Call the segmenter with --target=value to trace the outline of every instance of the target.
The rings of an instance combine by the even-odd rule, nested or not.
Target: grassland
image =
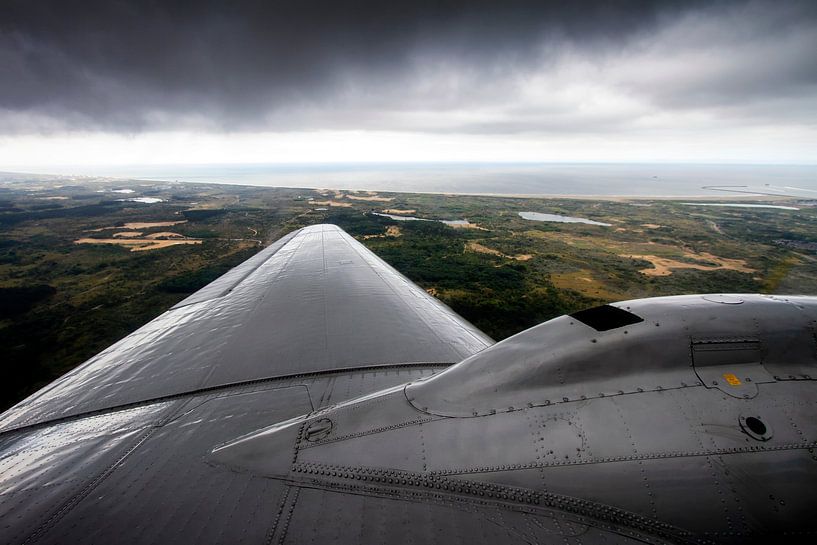
[[[554,316],[604,302],[639,297],[700,292],[764,292],[817,294],[817,209],[807,203],[790,202],[800,210],[752,209],[689,206],[669,200],[620,200],[541,199],[311,190],[8,176],[0,185],[0,346],[5,354],[0,371],[0,407],[8,406],[124,336],[285,233],[302,226],[325,222],[338,224],[397,269],[498,340]],[[576,216],[610,224],[610,227],[572,223],[547,223],[524,220],[517,214],[524,211]],[[416,217],[432,221],[399,221],[370,212]],[[148,197],[164,201],[147,205],[122,199]],[[468,220],[463,224],[450,226],[433,220]]]

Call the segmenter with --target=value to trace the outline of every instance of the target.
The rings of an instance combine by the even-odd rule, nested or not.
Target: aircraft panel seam
[[[164,396],[142,400],[85,412],[74,415],[65,416],[34,423],[0,429],[0,437],[8,433],[18,432],[24,430],[37,429],[61,423],[100,416],[107,414],[124,410],[129,410],[152,404],[234,388],[238,388],[271,382],[316,377],[348,374],[361,372],[366,373],[384,371],[392,369],[403,369],[446,368],[454,364],[454,362],[447,363],[435,362],[403,362],[405,363],[378,364],[355,367],[328,369],[262,378],[201,388]]]
[[[654,453],[639,455],[608,457],[591,460],[576,460],[514,464],[495,466],[450,469],[429,471],[429,475],[464,475],[480,473],[510,471],[522,469],[529,469],[555,467],[590,465],[598,464],[667,459],[693,457],[718,456],[736,454],[746,454],[776,451],[812,449],[817,447],[817,442],[802,442],[771,446],[761,446],[739,447],[724,449],[697,451]]]

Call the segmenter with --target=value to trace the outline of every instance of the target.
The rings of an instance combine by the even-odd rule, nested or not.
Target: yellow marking
[[[735,374],[729,373],[724,373],[723,376],[729,385],[733,386],[737,386],[741,385],[741,382]]]

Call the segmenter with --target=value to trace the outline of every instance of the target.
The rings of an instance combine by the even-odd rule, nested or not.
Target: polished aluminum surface
[[[743,295],[740,304],[725,304],[710,297],[694,295],[656,298],[623,302],[615,304],[643,320],[601,332],[571,316],[563,316],[536,326],[475,355],[426,382],[410,386],[406,391],[416,407],[437,415],[466,417],[614,395],[702,386],[717,388],[727,394],[742,398],[757,396],[759,383],[817,377],[817,366],[815,361],[817,308],[814,298]],[[731,385],[724,375],[737,377]]]
[[[713,294],[631,301],[556,319],[495,344],[333,226],[317,226],[294,232],[81,367],[5,413],[0,438],[0,543],[485,543],[746,543],[782,537],[787,542],[813,543],[817,530],[812,512],[817,500],[817,298]]]

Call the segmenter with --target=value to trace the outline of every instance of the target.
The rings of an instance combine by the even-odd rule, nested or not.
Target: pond
[[[389,218],[398,221],[438,221],[450,226],[464,226],[469,225],[468,220],[439,220],[420,218],[411,216],[387,214],[385,213],[372,212],[373,215]]]
[[[602,226],[612,226],[608,223],[598,222],[590,219],[568,216],[535,212],[519,212],[518,215],[524,219],[532,221],[571,223],[578,223]]]
[[[121,201],[135,202],[139,203],[152,204],[164,202],[164,200],[160,198],[148,197],[134,197],[136,198],[120,199],[117,200]]]

